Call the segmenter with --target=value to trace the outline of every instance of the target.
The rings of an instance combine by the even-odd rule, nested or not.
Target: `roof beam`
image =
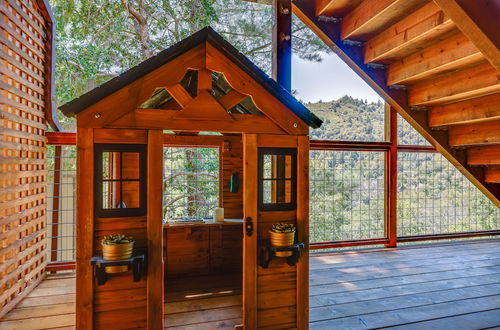
[[[500,119],[500,93],[490,95],[455,103],[434,107],[430,110],[429,117],[429,125],[432,127],[436,127],[461,124],[470,123],[482,122]]]
[[[493,146],[476,147],[468,149],[468,164],[473,165],[500,165],[500,145],[495,145]]]
[[[492,122],[453,126],[449,128],[449,144],[454,147],[472,146],[477,145],[500,144],[500,120]]]
[[[477,63],[484,59],[482,54],[466,36],[459,32],[453,36],[429,47],[396,61],[389,65],[387,73],[387,85],[402,84],[406,84],[425,79],[444,72],[458,69],[472,65]]]
[[[452,19],[459,28],[476,46],[484,55],[496,69],[500,73],[500,30],[498,25],[498,21],[500,16],[500,2],[488,0],[434,0],[439,7]]]
[[[500,183],[500,166],[489,166],[486,168],[485,177],[486,182],[491,183]]]
[[[422,4],[422,0],[365,0],[344,17],[341,23],[341,39],[367,40],[373,34],[385,28],[399,20],[401,16]]]
[[[456,29],[455,25],[432,1],[426,5],[410,14],[403,19],[367,41],[365,45],[364,60],[365,63],[389,60],[410,54],[434,42],[440,37],[447,34],[451,31]]]
[[[342,17],[349,12],[364,0],[318,0],[316,6],[316,16],[324,15],[327,16]]]
[[[500,73],[487,62],[486,63],[459,71],[446,74],[436,78],[417,83],[409,87],[409,103],[411,106],[420,105],[432,105],[457,101],[489,94],[495,93],[500,91]]]

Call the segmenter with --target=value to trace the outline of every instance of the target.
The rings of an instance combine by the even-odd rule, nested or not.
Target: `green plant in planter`
[[[102,241],[101,240],[102,245],[109,245],[124,244],[133,243],[134,241],[132,237],[128,237],[122,234],[111,234],[113,235],[106,236],[104,237]]]
[[[105,236],[101,242],[102,246],[103,258],[106,260],[123,260],[132,257],[134,242],[133,238],[126,236],[122,234],[111,234],[113,235]],[[108,273],[118,273],[123,272],[128,270],[128,265],[123,265],[121,266],[108,266],[105,271]]]
[[[277,247],[285,247],[293,245],[296,229],[293,224],[280,223],[276,223],[271,226],[270,232],[270,237],[271,245]],[[277,251],[275,256],[284,257],[288,257],[293,253],[290,251]]]
[[[276,233],[294,233],[296,230],[295,226],[292,224],[280,223],[277,223],[273,224],[270,230],[271,232]]]

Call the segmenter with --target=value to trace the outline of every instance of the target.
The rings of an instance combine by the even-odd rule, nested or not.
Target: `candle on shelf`
[[[217,208],[214,210],[213,219],[216,222],[223,222],[224,220],[224,208]]]

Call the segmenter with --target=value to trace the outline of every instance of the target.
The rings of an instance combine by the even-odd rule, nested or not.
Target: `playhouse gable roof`
[[[232,62],[235,66],[241,70],[262,87],[278,101],[287,108],[297,117],[306,124],[313,128],[319,127],[323,122],[311,112],[301,103],[241,53],[211,28],[206,27],[169,48],[164,50],[118,76],[81,96],[59,107],[60,110],[67,116],[73,116],[80,113],[116,92],[136,82],[144,77],[175,59],[183,61],[182,56],[196,48],[205,44],[210,46]],[[210,56],[215,57],[207,53],[207,61]]]

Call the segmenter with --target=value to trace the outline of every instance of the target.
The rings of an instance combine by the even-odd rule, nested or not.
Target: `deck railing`
[[[379,245],[394,246],[399,242],[500,235],[500,211],[452,165],[431,146],[420,140],[414,145],[398,145],[394,136],[398,131],[394,130],[387,142],[352,142],[312,140],[310,144],[310,192],[311,196],[310,217],[311,249],[324,249],[364,245]],[[47,220],[49,247],[49,271],[74,269],[76,238],[76,137],[74,133],[47,133],[49,150],[48,154],[49,182],[47,204]],[[391,126],[396,127],[396,116],[392,115]]]

